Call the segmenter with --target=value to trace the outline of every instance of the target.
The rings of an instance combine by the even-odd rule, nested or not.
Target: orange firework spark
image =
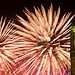
[[[71,20],[72,20],[74,16],[71,16],[71,13],[65,13],[60,19],[60,6],[57,11],[53,11],[53,6],[51,5],[50,9],[49,7],[47,14],[43,6],[41,6],[41,10],[38,8],[34,8],[35,12],[35,14],[26,9],[27,11],[25,12],[24,10],[24,12],[28,19],[28,21],[24,20],[22,17],[18,16],[17,15],[18,19],[18,22],[22,24],[22,26],[15,24],[13,25],[19,30],[17,30],[14,32],[22,37],[21,43],[17,46],[20,48],[17,48],[17,52],[19,56],[19,57],[14,60],[17,64],[19,62],[20,65],[18,67],[15,71],[14,73],[16,73],[18,75],[65,75],[67,71],[71,69],[70,56],[70,36]],[[19,43],[17,42],[16,42],[17,44]]]

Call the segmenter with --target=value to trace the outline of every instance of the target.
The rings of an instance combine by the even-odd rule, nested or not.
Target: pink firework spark
[[[16,73],[18,75],[65,75],[66,71],[70,70],[71,69],[70,56],[70,30],[71,20],[72,20],[74,16],[71,16],[71,13],[67,13],[67,14],[65,13],[60,19],[60,6],[57,11],[55,11],[53,10],[53,6],[51,5],[50,9],[49,7],[47,14],[43,6],[42,5],[41,10],[38,8],[34,8],[35,12],[35,14],[26,9],[27,11],[25,12],[24,10],[24,12],[28,19],[28,21],[24,20],[22,17],[18,16],[17,15],[18,19],[18,22],[23,25],[22,26],[15,24],[14,25],[18,30],[15,31],[15,33],[23,37],[23,42],[21,44],[21,48],[16,49],[18,50],[18,54],[20,55],[19,57],[15,59],[16,64],[17,63],[19,62],[19,66],[18,67],[15,71],[14,73]]]
[[[11,33],[13,29],[13,27],[11,23],[11,19],[10,21],[7,21],[7,18],[3,19],[5,18],[1,17],[0,24],[0,75],[13,75],[12,72],[12,65],[14,65],[13,58],[14,56],[10,48],[9,50],[7,47],[8,44],[10,44],[12,39],[11,40],[12,36]]]

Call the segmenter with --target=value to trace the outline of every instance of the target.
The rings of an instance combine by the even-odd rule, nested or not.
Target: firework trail
[[[12,44],[10,43],[14,41],[12,41],[12,37],[11,33],[14,27],[12,26],[11,21],[12,20],[7,21],[7,18],[5,18],[1,17],[0,24],[0,75],[13,75],[12,72],[12,65],[14,65],[13,58],[14,60],[14,55],[12,51],[11,52],[11,47],[9,50],[7,46],[9,44]]]
[[[72,20],[74,16],[71,16],[71,13],[65,13],[61,18],[60,15],[60,6],[57,11],[55,11],[53,10],[53,6],[51,5],[47,12],[47,14],[43,6],[41,6],[41,10],[38,8],[34,8],[35,12],[35,14],[26,9],[26,13],[24,10],[24,12],[28,19],[28,21],[24,20],[22,17],[18,16],[17,15],[19,24],[23,25],[22,26],[15,24],[13,25],[18,29],[15,32],[16,34],[21,36],[23,40],[23,42],[21,44],[21,48],[16,49],[18,50],[18,52],[16,53],[21,54],[18,58],[15,59],[16,64],[17,63],[19,62],[19,66],[18,67],[15,71],[14,73],[16,73],[18,75],[67,75],[67,73],[65,73],[71,69],[70,56],[70,36],[71,20]]]

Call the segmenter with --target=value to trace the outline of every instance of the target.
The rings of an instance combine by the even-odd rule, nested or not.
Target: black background
[[[25,7],[26,7],[31,10],[32,10],[32,7],[35,6],[40,6],[42,3],[47,9],[50,5],[51,3],[52,1],[52,3],[54,7],[54,8],[58,6],[60,6],[62,10],[62,12],[65,11],[70,11],[75,12],[75,2],[72,0],[0,0],[0,16],[9,16],[7,17],[11,16],[11,17],[15,16],[15,15],[20,13],[24,8]]]

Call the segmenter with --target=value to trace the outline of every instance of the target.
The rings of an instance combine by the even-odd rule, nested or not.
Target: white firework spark
[[[0,24],[0,75],[13,75],[12,72],[12,65],[14,65],[13,59],[13,55],[14,56],[12,52],[11,53],[11,48],[10,50],[8,49],[7,49],[6,45],[10,44],[12,39],[12,35],[10,33],[12,32],[13,28],[12,23],[11,25],[11,20],[7,22],[7,18],[3,19],[5,18],[1,17]]]
[[[60,19],[60,8],[59,6],[58,11],[53,11],[53,6],[51,5],[50,9],[49,7],[47,14],[43,6],[41,7],[41,11],[38,7],[38,9],[34,8],[35,12],[35,14],[31,12],[26,9],[27,11],[26,13],[24,10],[24,12],[27,17],[29,21],[24,20],[22,17],[18,16],[17,16],[19,20],[17,21],[23,25],[23,27],[19,25],[15,24],[13,25],[18,29],[15,33],[20,35],[21,36],[22,36],[24,41],[21,43],[22,47],[20,48],[18,48],[18,54],[20,54],[22,55],[18,57],[20,58],[15,59],[15,62],[21,62],[19,66],[16,70],[15,73],[18,75],[65,75],[67,71],[69,71],[71,69],[70,56],[70,30],[71,20],[72,20],[74,16],[71,16],[71,13],[67,13],[67,14],[65,13]]]

